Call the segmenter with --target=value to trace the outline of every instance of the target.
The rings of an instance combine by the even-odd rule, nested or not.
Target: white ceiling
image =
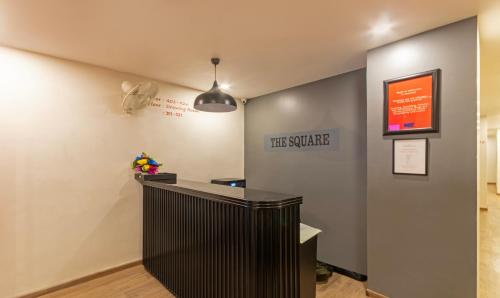
[[[133,73],[198,89],[208,89],[212,82],[212,70],[209,60],[214,54],[223,58],[219,70],[219,81],[232,84],[231,93],[239,97],[249,98],[364,67],[366,50],[433,28],[476,15],[478,10],[478,0],[319,0],[312,1],[271,0],[213,0],[209,1],[177,0],[95,0],[79,1],[57,0],[0,0],[0,44],[102,66],[121,71]],[[375,36],[370,29],[384,20],[394,24],[393,29],[386,34]]]

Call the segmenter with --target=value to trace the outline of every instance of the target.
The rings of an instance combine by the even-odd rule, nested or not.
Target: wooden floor
[[[488,185],[488,211],[481,211],[480,218],[480,280],[479,284],[480,292],[480,298],[495,298],[500,297],[500,196],[496,194],[496,185]]]
[[[142,265],[138,265],[133,267],[68,288],[44,295],[39,297],[48,298],[59,298],[63,297],[68,298],[135,298],[141,297],[154,298],[174,298],[163,286],[146,271]],[[338,274],[334,274],[327,283],[317,284],[317,298],[365,298],[365,288],[363,283]]]

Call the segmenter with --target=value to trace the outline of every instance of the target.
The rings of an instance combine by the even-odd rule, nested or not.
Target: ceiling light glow
[[[386,34],[390,32],[394,26],[394,24],[388,21],[382,21],[372,27],[371,32],[374,35],[381,35]]]
[[[220,86],[221,89],[225,90],[229,90],[231,87],[231,85],[227,83],[222,83]]]

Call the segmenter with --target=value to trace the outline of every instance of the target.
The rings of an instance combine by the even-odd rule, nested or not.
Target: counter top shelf
[[[178,192],[190,195],[200,196],[210,200],[216,200],[239,205],[258,208],[273,208],[286,206],[292,204],[298,204],[302,203],[302,197],[298,196],[246,188],[230,187],[222,185],[199,182],[187,180],[177,180],[174,182],[170,182],[150,180],[145,180],[143,174],[138,174],[135,178],[144,185]]]

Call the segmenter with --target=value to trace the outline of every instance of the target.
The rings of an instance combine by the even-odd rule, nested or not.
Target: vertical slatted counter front
[[[299,230],[301,197],[255,190],[188,181],[179,181],[172,183],[145,181],[140,174],[138,179],[143,185],[143,262],[146,269],[178,298],[295,298],[300,296],[299,257]]]

